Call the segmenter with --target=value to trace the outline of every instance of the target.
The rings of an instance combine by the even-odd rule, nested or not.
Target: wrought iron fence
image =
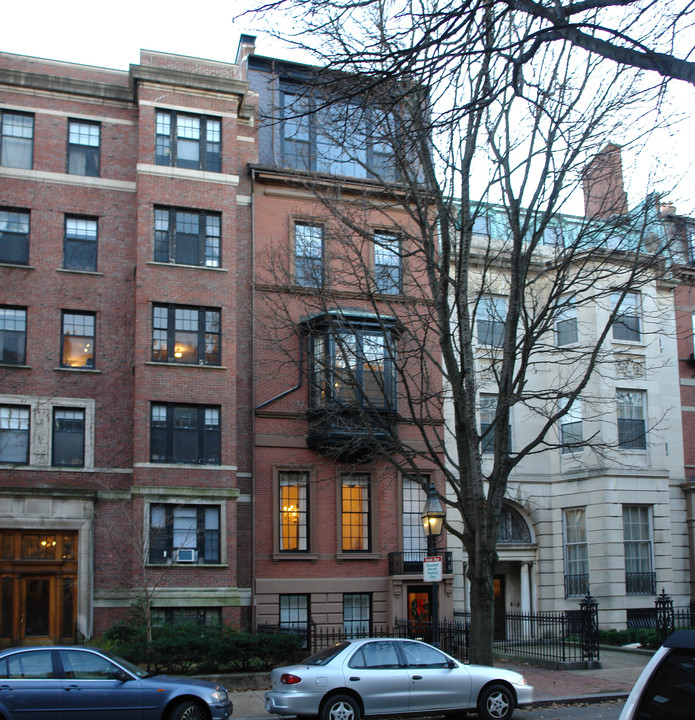
[[[656,574],[653,572],[626,572],[625,578],[626,586],[626,594],[631,595],[652,595],[656,594]]]

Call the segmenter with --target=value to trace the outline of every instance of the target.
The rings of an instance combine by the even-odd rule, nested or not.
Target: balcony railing
[[[656,574],[652,572],[626,572],[625,580],[626,584],[626,595],[656,595]]]
[[[313,449],[328,449],[337,450],[347,455],[358,455],[378,445],[382,446],[393,440],[397,426],[396,415],[391,412],[361,412],[347,408],[339,408],[332,406],[310,410],[307,416],[309,425],[306,445]]]
[[[575,575],[565,575],[564,581],[565,585],[565,598],[576,597],[581,597],[587,594],[589,590],[589,574],[577,574]]]
[[[423,563],[424,559],[427,555],[426,551],[418,552],[393,552],[389,553],[389,575],[423,575]],[[442,550],[435,553],[442,557],[443,565],[442,570],[443,574],[452,574],[452,555],[451,551]]]

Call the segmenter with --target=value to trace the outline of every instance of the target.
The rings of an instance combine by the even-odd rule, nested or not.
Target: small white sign
[[[425,557],[423,563],[423,582],[438,582],[442,580],[442,556],[433,556],[431,557]]]

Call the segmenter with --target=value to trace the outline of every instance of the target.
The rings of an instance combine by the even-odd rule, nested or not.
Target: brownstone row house
[[[370,163],[386,168],[389,159],[375,146],[363,163],[348,163],[323,146],[314,127],[264,121],[260,109],[282,108],[301,84],[302,67],[255,56],[252,37],[242,36],[237,64],[227,64],[148,51],[126,72],[0,53],[0,644],[65,641],[96,635],[140,606],[156,621],[230,622],[245,627],[264,624],[304,627],[309,621],[360,629],[429,608],[431,586],[422,586],[422,489],[389,464],[374,461],[362,439],[374,431],[327,409],[341,391],[369,401],[379,422],[397,423],[398,386],[385,349],[399,343],[399,307],[416,288],[400,259],[397,207],[388,222],[377,217],[359,260],[394,312],[387,323],[337,271],[346,260],[330,244],[338,230],[304,178],[339,183],[351,203],[370,185]],[[451,574],[441,585],[441,603],[450,603]]]

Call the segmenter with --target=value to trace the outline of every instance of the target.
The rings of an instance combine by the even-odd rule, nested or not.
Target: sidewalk
[[[592,702],[603,700],[622,699],[626,697],[650,658],[650,654],[607,649],[601,648],[602,668],[597,670],[551,670],[524,664],[501,661],[494,663],[497,667],[511,669],[521,672],[534,688],[534,704],[542,705],[557,702],[581,701]],[[234,705],[233,718],[237,720],[268,720],[273,717],[264,710],[263,698],[267,688],[258,689],[229,693]]]

